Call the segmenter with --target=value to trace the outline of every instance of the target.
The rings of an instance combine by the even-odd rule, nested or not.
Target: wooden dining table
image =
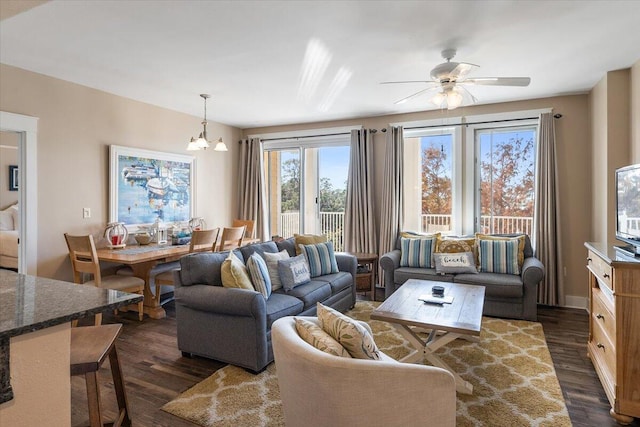
[[[144,294],[144,313],[155,319],[161,319],[167,316],[164,309],[155,298],[151,290],[150,281],[150,273],[153,267],[158,264],[175,261],[189,253],[189,245],[152,245],[140,246],[134,245],[120,249],[102,248],[97,250],[98,259],[101,261],[117,263],[128,265],[133,269],[134,276],[141,278],[145,281]]]

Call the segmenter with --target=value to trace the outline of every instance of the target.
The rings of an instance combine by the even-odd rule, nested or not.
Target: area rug
[[[457,394],[457,426],[572,426],[546,343],[541,324],[534,322],[498,319],[485,317],[483,321],[480,341],[476,343],[462,340],[457,340],[438,350],[437,354],[466,380],[473,384],[474,390],[472,395]],[[204,427],[243,426],[284,426],[284,421],[277,382],[276,368],[274,363],[257,376],[229,364],[162,407],[165,411]],[[354,318],[368,322],[374,333],[375,340],[380,349],[393,358],[400,359],[411,351],[410,343],[388,323],[369,319],[370,312],[380,303],[361,301],[347,314]]]

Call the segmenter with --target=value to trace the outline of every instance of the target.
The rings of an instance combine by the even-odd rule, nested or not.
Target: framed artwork
[[[19,171],[18,166],[14,165],[10,165],[9,168],[9,191],[18,191],[19,175]]]
[[[186,222],[193,216],[195,204],[195,160],[193,156],[168,153],[110,145],[110,222],[123,222],[133,231],[140,225],[147,225],[155,222],[157,218],[164,222]]]

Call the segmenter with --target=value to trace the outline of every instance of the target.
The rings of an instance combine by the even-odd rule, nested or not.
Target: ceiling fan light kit
[[[465,87],[472,85],[505,86],[528,86],[530,82],[530,77],[488,77],[466,78],[469,73],[480,66],[474,64],[450,61],[456,54],[456,49],[445,49],[441,53],[446,62],[440,64],[433,68],[430,73],[431,80],[415,81],[404,81],[382,82],[382,84],[411,83],[427,83],[431,86],[399,100],[395,104],[401,104],[413,98],[431,91],[438,90],[429,100],[436,106],[450,110],[457,108],[465,103],[465,95],[469,96],[468,103],[472,104],[478,101]]]
[[[204,100],[204,117],[202,123],[203,127],[203,131],[199,135],[197,139],[193,137],[190,140],[187,147],[187,151],[192,151],[205,150],[211,146],[211,144],[207,138],[207,124],[208,124],[206,116],[206,102],[209,97],[210,99],[210,94],[199,94]],[[220,137],[213,151],[228,151],[228,150],[225,144],[222,140]]]

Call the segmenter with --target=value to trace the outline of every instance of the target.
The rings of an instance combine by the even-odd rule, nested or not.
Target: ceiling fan
[[[437,91],[431,98],[431,102],[441,108],[454,109],[460,106],[467,96],[473,104],[478,100],[467,90],[465,86],[474,85],[505,86],[528,86],[531,80],[529,77],[485,77],[467,78],[468,74],[479,66],[474,64],[450,61],[456,54],[456,49],[446,49],[442,51],[442,55],[446,62],[440,64],[431,70],[430,76],[432,80],[398,81],[382,82],[382,84],[427,83],[428,87],[395,102],[395,104],[401,104],[413,98],[431,91]]]

